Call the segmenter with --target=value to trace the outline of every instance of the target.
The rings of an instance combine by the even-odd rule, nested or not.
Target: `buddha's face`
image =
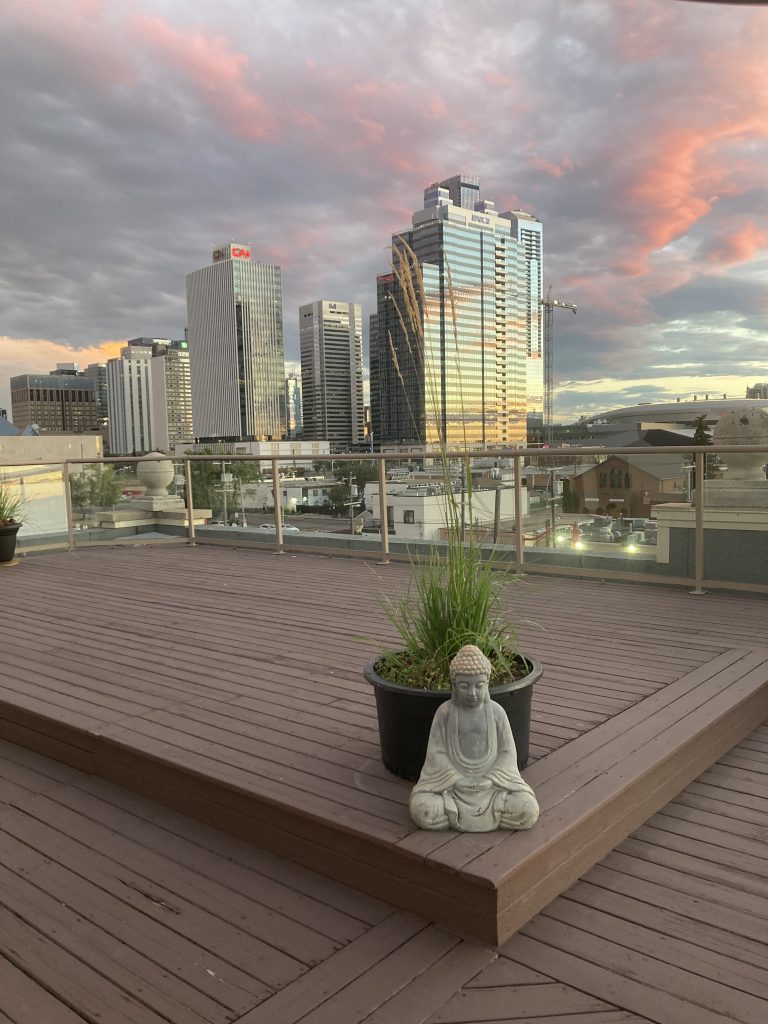
[[[488,685],[488,677],[481,674],[472,676],[466,675],[457,676],[452,683],[453,697],[458,704],[465,707],[475,707],[485,702]]]

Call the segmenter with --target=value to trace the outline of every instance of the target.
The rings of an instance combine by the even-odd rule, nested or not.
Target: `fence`
[[[506,523],[494,522],[467,522],[466,527],[487,538],[495,556],[517,572],[537,572],[689,585],[695,595],[703,593],[706,584],[768,593],[768,481],[760,468],[768,459],[768,446],[718,446],[699,447],[629,448],[510,449],[448,453],[462,479],[467,467],[479,486],[511,490],[513,514]],[[272,473],[273,532],[239,529],[236,542],[268,544],[280,553],[290,547],[333,549],[328,538],[287,533],[283,510],[281,466],[307,463],[336,466],[344,462],[366,463],[377,471],[370,488],[376,503],[370,510],[378,528],[378,541],[372,545],[372,534],[351,537],[344,550],[377,555],[382,562],[411,556],[424,545],[440,544],[438,536],[418,535],[414,509],[402,505],[437,496],[439,489],[428,484],[433,451],[302,457],[224,455],[152,456],[183,467],[174,477],[184,493],[181,522],[189,544],[232,541],[196,516],[193,470],[196,463],[266,463]],[[58,477],[63,489],[58,499],[48,492],[47,526],[36,530],[41,544],[57,534],[50,524],[58,500],[65,522],[59,545],[73,551],[81,542],[73,498],[73,484],[83,466],[128,466],[149,461],[142,456],[97,459],[73,459],[50,466],[6,462],[0,469],[0,483],[15,487],[34,505],[34,487],[49,489]],[[730,481],[723,460],[747,455],[755,468],[745,490],[742,470]],[[568,495],[572,513],[561,512],[560,486]],[[408,463],[416,476],[405,477],[401,463]],[[182,532],[164,523],[160,532]],[[117,505],[117,510],[133,508],[130,501]],[[387,467],[401,470],[389,479]],[[597,539],[593,528],[602,517]],[[645,522],[645,531],[631,528]]]

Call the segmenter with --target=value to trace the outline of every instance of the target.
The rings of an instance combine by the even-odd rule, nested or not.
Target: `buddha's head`
[[[475,707],[490,699],[488,688],[491,672],[491,664],[479,648],[474,645],[465,645],[457,653],[450,665],[450,675],[452,687],[452,699],[462,707]]]

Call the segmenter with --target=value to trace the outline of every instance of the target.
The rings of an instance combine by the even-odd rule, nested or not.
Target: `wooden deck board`
[[[696,781],[501,948],[472,943],[286,862],[120,788],[6,743],[0,745],[0,1019],[19,1024],[76,1024],[97,1019],[134,1024],[223,1024],[237,1017],[238,1024],[495,1024],[516,1021],[532,1024],[762,1024],[768,1015],[768,894],[758,894],[768,879],[765,857],[743,851],[743,841],[754,842],[753,808],[722,800],[727,820],[714,823],[715,811],[690,806]],[[677,837],[708,849],[706,858],[674,849],[675,867],[665,864],[668,837],[691,820],[708,834]],[[752,856],[763,865],[760,876],[734,869],[734,856]],[[722,762],[740,757],[747,748],[736,746],[707,774],[733,775]],[[276,944],[275,957],[260,956],[253,936]],[[292,980],[281,965],[287,953],[301,969]],[[768,776],[759,776],[768,796]]]
[[[435,916],[468,933],[489,937],[476,923],[495,899],[508,929],[538,909],[531,879],[539,870],[538,899],[546,902],[757,723],[768,673],[768,630],[763,599],[725,594],[697,601],[685,593],[621,584],[538,578],[507,585],[504,600],[511,616],[520,618],[521,647],[545,663],[545,678],[534,694],[531,746],[535,763],[527,770],[543,808],[542,820],[528,836],[426,836],[414,829],[407,812],[408,785],[390,776],[380,764],[373,693],[361,678],[362,665],[373,652],[397,641],[377,602],[376,591],[402,595],[411,571],[404,565],[377,566],[308,554],[280,558],[267,551],[173,547],[105,549],[27,559],[8,575],[8,614],[0,628],[0,642],[9,653],[0,667],[0,735],[169,803],[222,829],[422,914]],[[728,773],[729,801],[759,809],[763,734],[754,753],[717,769]],[[614,800],[623,801],[621,814],[606,810]],[[518,906],[515,892],[523,882],[527,893]]]
[[[392,916],[393,911],[339,885],[307,873],[108,784],[4,743],[0,743],[0,976],[8,975],[8,987],[0,990],[0,1008],[11,1013],[11,1020],[68,1021],[97,1016],[110,1021],[223,1021],[242,1014]],[[47,1001],[42,989],[50,989],[76,1013],[38,1011]],[[29,1007],[29,1017],[15,1017],[23,1005]]]

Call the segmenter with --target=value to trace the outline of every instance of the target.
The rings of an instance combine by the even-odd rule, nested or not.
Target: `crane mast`
[[[552,288],[550,284],[546,298],[540,300],[540,304],[543,308],[543,359],[544,381],[543,410],[543,425],[544,443],[551,447],[553,439],[553,402],[554,380],[553,366],[554,362],[553,329],[553,314],[555,308],[568,309],[575,315],[579,306],[552,298]]]

